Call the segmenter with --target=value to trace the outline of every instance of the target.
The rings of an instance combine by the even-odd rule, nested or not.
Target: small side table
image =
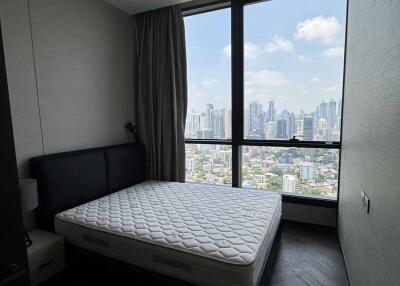
[[[34,286],[39,284],[50,278],[65,268],[64,239],[62,236],[39,229],[34,229],[28,232],[33,244],[27,248],[28,259],[31,281],[31,285]]]

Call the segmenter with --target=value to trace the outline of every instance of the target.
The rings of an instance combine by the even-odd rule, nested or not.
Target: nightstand
[[[38,229],[34,229],[28,232],[33,244],[27,248],[29,266],[31,281],[31,285],[34,286],[50,278],[65,268],[64,243],[64,238],[56,234]]]

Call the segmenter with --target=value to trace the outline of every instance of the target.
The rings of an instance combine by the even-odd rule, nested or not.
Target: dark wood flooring
[[[286,221],[282,223],[282,234],[280,246],[277,255],[276,261],[274,265],[271,278],[267,279],[265,274],[259,286],[275,285],[296,286],[312,285],[343,286],[348,284],[339,245],[336,231],[332,228],[316,226]],[[69,268],[51,280],[41,286],[48,286],[52,285],[63,286],[72,285],[76,286],[107,285],[149,285],[190,286],[190,284],[168,277],[151,272],[140,268],[130,269],[124,269],[124,267],[115,267],[106,263],[100,263],[100,265],[91,265],[78,263],[77,267]]]

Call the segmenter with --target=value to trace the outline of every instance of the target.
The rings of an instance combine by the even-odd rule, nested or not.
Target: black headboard
[[[38,183],[39,204],[38,213],[38,223],[40,227],[50,230],[54,230],[54,215],[60,212],[130,186],[140,183],[146,179],[145,171],[146,167],[145,147],[141,144],[133,144],[128,144],[89,149],[53,154],[32,158],[30,164],[32,176],[37,179]]]

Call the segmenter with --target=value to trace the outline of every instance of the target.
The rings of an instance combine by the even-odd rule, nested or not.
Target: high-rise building
[[[314,140],[314,118],[311,116],[304,116],[303,123],[303,140],[310,141]]]
[[[224,120],[225,138],[232,138],[232,126],[231,115],[231,111],[230,109],[226,109],[225,112]]]
[[[244,137],[246,137],[246,139],[249,135],[249,110],[246,108],[244,111]]]
[[[276,138],[279,139],[287,139],[287,120],[285,119],[279,119],[277,122],[277,133]]]
[[[213,104],[206,104],[206,128],[211,130],[214,131],[215,129],[215,115],[214,108]]]
[[[295,135],[296,131],[296,122],[294,113],[292,113],[288,115],[287,122],[287,138],[291,138]]]
[[[219,139],[221,139],[225,138],[225,109],[219,109],[221,110],[216,110],[216,117],[215,115],[216,120],[216,124],[215,137]]]
[[[299,188],[298,180],[295,176],[286,174],[287,175],[283,175],[283,180],[282,191],[285,192],[297,192]]]
[[[336,101],[332,99],[332,100],[329,101],[328,106],[328,116],[327,120],[328,122],[328,127],[332,129],[335,128],[336,124],[337,111],[336,110]]]
[[[311,179],[314,177],[314,168],[313,164],[309,162],[304,162],[306,163],[302,163],[300,167],[300,175],[302,180],[306,180]]]
[[[276,121],[276,110],[274,106],[274,101],[269,101],[269,106],[267,114],[267,121],[270,122]]]
[[[250,102],[249,107],[249,125],[250,133],[254,133],[256,130],[260,128],[259,116],[261,115],[262,111],[262,106],[260,103],[256,102]]]
[[[323,100],[321,104],[320,102],[319,111],[319,119],[323,118],[327,120],[328,118],[328,104],[324,101]]]
[[[277,123],[275,122],[267,122],[265,127],[265,131],[266,139],[276,139],[277,129]]]

